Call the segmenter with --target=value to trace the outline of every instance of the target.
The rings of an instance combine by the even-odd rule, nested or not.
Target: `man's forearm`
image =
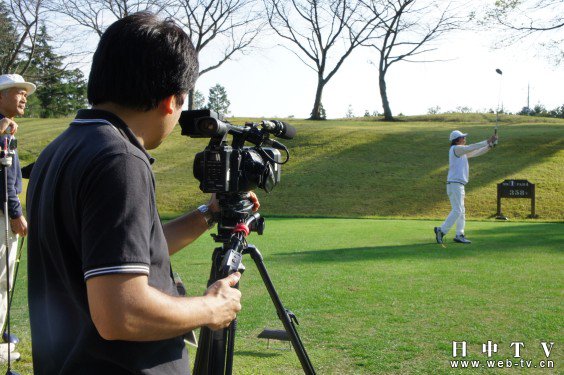
[[[202,213],[197,210],[195,210],[177,218],[163,225],[164,232],[167,242],[170,256],[171,255],[193,242],[197,238],[208,229],[208,225]]]
[[[141,275],[112,275],[92,278],[87,281],[88,300],[93,321],[100,335],[108,340],[146,341],[162,340],[180,336],[189,331],[201,326],[210,324],[213,316],[212,309],[208,303],[209,297],[174,297],[167,295],[148,285],[147,276]]]

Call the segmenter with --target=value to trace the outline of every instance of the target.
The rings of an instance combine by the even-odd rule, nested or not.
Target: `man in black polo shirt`
[[[210,212],[218,209],[215,198],[206,206],[162,226],[155,204],[155,182],[151,167],[153,160],[146,150],[154,149],[170,134],[178,120],[187,92],[193,87],[198,70],[196,53],[187,35],[170,20],[163,21],[148,13],[138,13],[115,22],[102,36],[94,56],[88,86],[88,99],[94,108],[80,111],[70,126],[41,153],[31,175],[27,198],[29,225],[28,263],[29,299],[34,371],[38,374],[186,374],[190,370],[182,335],[204,325],[214,329],[226,327],[240,309],[240,292],[233,288],[241,275],[237,273],[215,283],[200,297],[179,297],[171,275],[170,256],[194,240],[210,226]]]

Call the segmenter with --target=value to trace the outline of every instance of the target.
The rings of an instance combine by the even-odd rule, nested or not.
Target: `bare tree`
[[[564,28],[564,6],[561,0],[499,0],[495,2],[495,7],[490,14],[503,26],[509,29],[519,32],[521,37],[526,36],[536,32],[552,31],[557,29]]]
[[[156,13],[160,13],[166,8],[171,5],[172,0],[105,0],[101,1],[83,0],[53,0],[50,10],[64,15],[73,20],[76,25],[92,30],[101,36],[107,27],[113,22],[118,19],[124,18],[130,14],[147,10]]]
[[[71,65],[83,66],[90,58],[96,43],[90,43],[93,34],[100,37],[109,25],[119,19],[140,11],[148,11],[158,14],[163,12],[175,0],[52,0],[42,0],[49,1],[48,10],[56,16],[49,18],[49,29],[54,35],[54,41],[58,44],[57,49],[64,51],[67,62]]]
[[[322,97],[324,87],[336,73],[355,48],[365,42],[374,32],[379,15],[374,14],[365,19],[362,13],[357,12],[358,4],[355,0],[264,0],[266,6],[268,19],[271,28],[282,38],[290,43],[295,49],[287,48],[293,53],[307,66],[317,73],[317,85],[314,103],[310,119],[321,119]]]
[[[232,59],[239,54],[243,54],[248,51],[263,28],[264,24],[260,21],[262,17],[261,13],[255,9],[256,0],[180,0],[177,4],[176,12],[172,16],[184,25],[199,55],[205,50],[210,50],[210,46],[219,51],[219,56],[212,64],[200,69],[200,76],[221,66],[227,61]],[[193,110],[194,102],[194,89],[189,92],[189,108]]]
[[[219,67],[226,61],[233,58],[237,53],[243,53],[252,43],[262,28],[257,22],[261,17],[253,10],[254,0],[106,0],[102,1],[82,0],[51,0],[55,3],[50,9],[71,19],[74,25],[95,32],[99,37],[111,23],[133,13],[146,10],[158,14],[166,15],[173,18],[185,27],[198,53],[199,53],[213,41],[221,45],[221,56],[215,63],[202,69],[199,73],[203,74]],[[193,107],[193,89],[189,96],[189,108]]]
[[[1,39],[2,47],[1,46],[2,54],[0,58],[0,71],[2,74],[7,73],[18,73],[23,75],[29,67],[34,54],[39,26],[40,21],[44,16],[45,12],[43,0],[10,0],[3,3],[6,12],[5,16],[11,18],[11,25],[8,25],[9,19],[2,20],[4,29],[6,30]]]
[[[418,56],[436,50],[432,43],[446,33],[460,28],[463,22],[462,17],[458,16],[453,8],[452,3],[442,6],[431,0],[363,0],[366,11],[377,15],[380,21],[379,25],[382,35],[377,39],[371,39],[366,45],[373,47],[378,51],[379,88],[384,114],[384,120],[389,121],[393,120],[392,112],[387,93],[386,75],[391,65],[400,61],[417,62],[423,62]]]
[[[487,10],[486,17],[486,25],[490,26],[493,24],[487,21],[493,21],[495,25],[499,26],[502,32],[497,44],[503,47],[527,39],[532,36],[536,37],[534,43],[540,43],[540,46],[548,50],[549,55],[557,65],[564,61],[564,50],[562,47],[564,40],[564,3],[560,0],[498,0]]]

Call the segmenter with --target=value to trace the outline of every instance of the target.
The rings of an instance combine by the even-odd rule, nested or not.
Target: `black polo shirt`
[[[87,301],[86,280],[101,275],[130,273],[147,275],[151,286],[170,295],[178,295],[173,281],[167,245],[156,206],[154,176],[151,169],[152,160],[123,121],[111,113],[98,110],[81,110],[68,129],[46,147],[39,157],[32,171],[27,196],[27,214],[29,222],[28,265],[29,284],[28,289],[34,370],[36,374],[189,374],[188,355],[181,337],[167,340],[148,342],[107,341],[100,337],[92,321]]]

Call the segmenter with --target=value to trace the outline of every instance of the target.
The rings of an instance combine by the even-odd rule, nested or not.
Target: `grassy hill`
[[[321,121],[289,120],[298,130],[296,138],[285,143],[290,149],[291,161],[283,167],[282,181],[271,194],[257,192],[263,205],[262,213],[270,215],[349,217],[443,218],[451,209],[444,189],[448,165],[448,136],[451,130],[457,129],[469,133],[468,143],[481,141],[492,134],[495,115],[473,114],[446,114],[442,115],[407,117],[396,123],[385,123],[372,118]],[[537,184],[537,213],[541,220],[564,220],[564,120],[515,116],[502,116],[500,124],[500,144],[491,152],[470,162],[470,182],[467,186],[467,217],[477,219],[489,218],[496,212],[496,184],[507,178],[527,179]],[[207,196],[200,192],[191,172],[194,154],[204,149],[207,140],[182,137],[178,127],[162,146],[152,152],[158,161],[153,165],[157,180],[158,201],[160,212],[166,216],[174,215],[196,206],[207,200]],[[45,146],[68,126],[69,119],[20,119],[20,156],[23,165],[34,160]],[[503,199],[503,213],[513,219],[524,219],[530,213],[529,199]],[[246,119],[234,119],[233,124],[242,124]]]

